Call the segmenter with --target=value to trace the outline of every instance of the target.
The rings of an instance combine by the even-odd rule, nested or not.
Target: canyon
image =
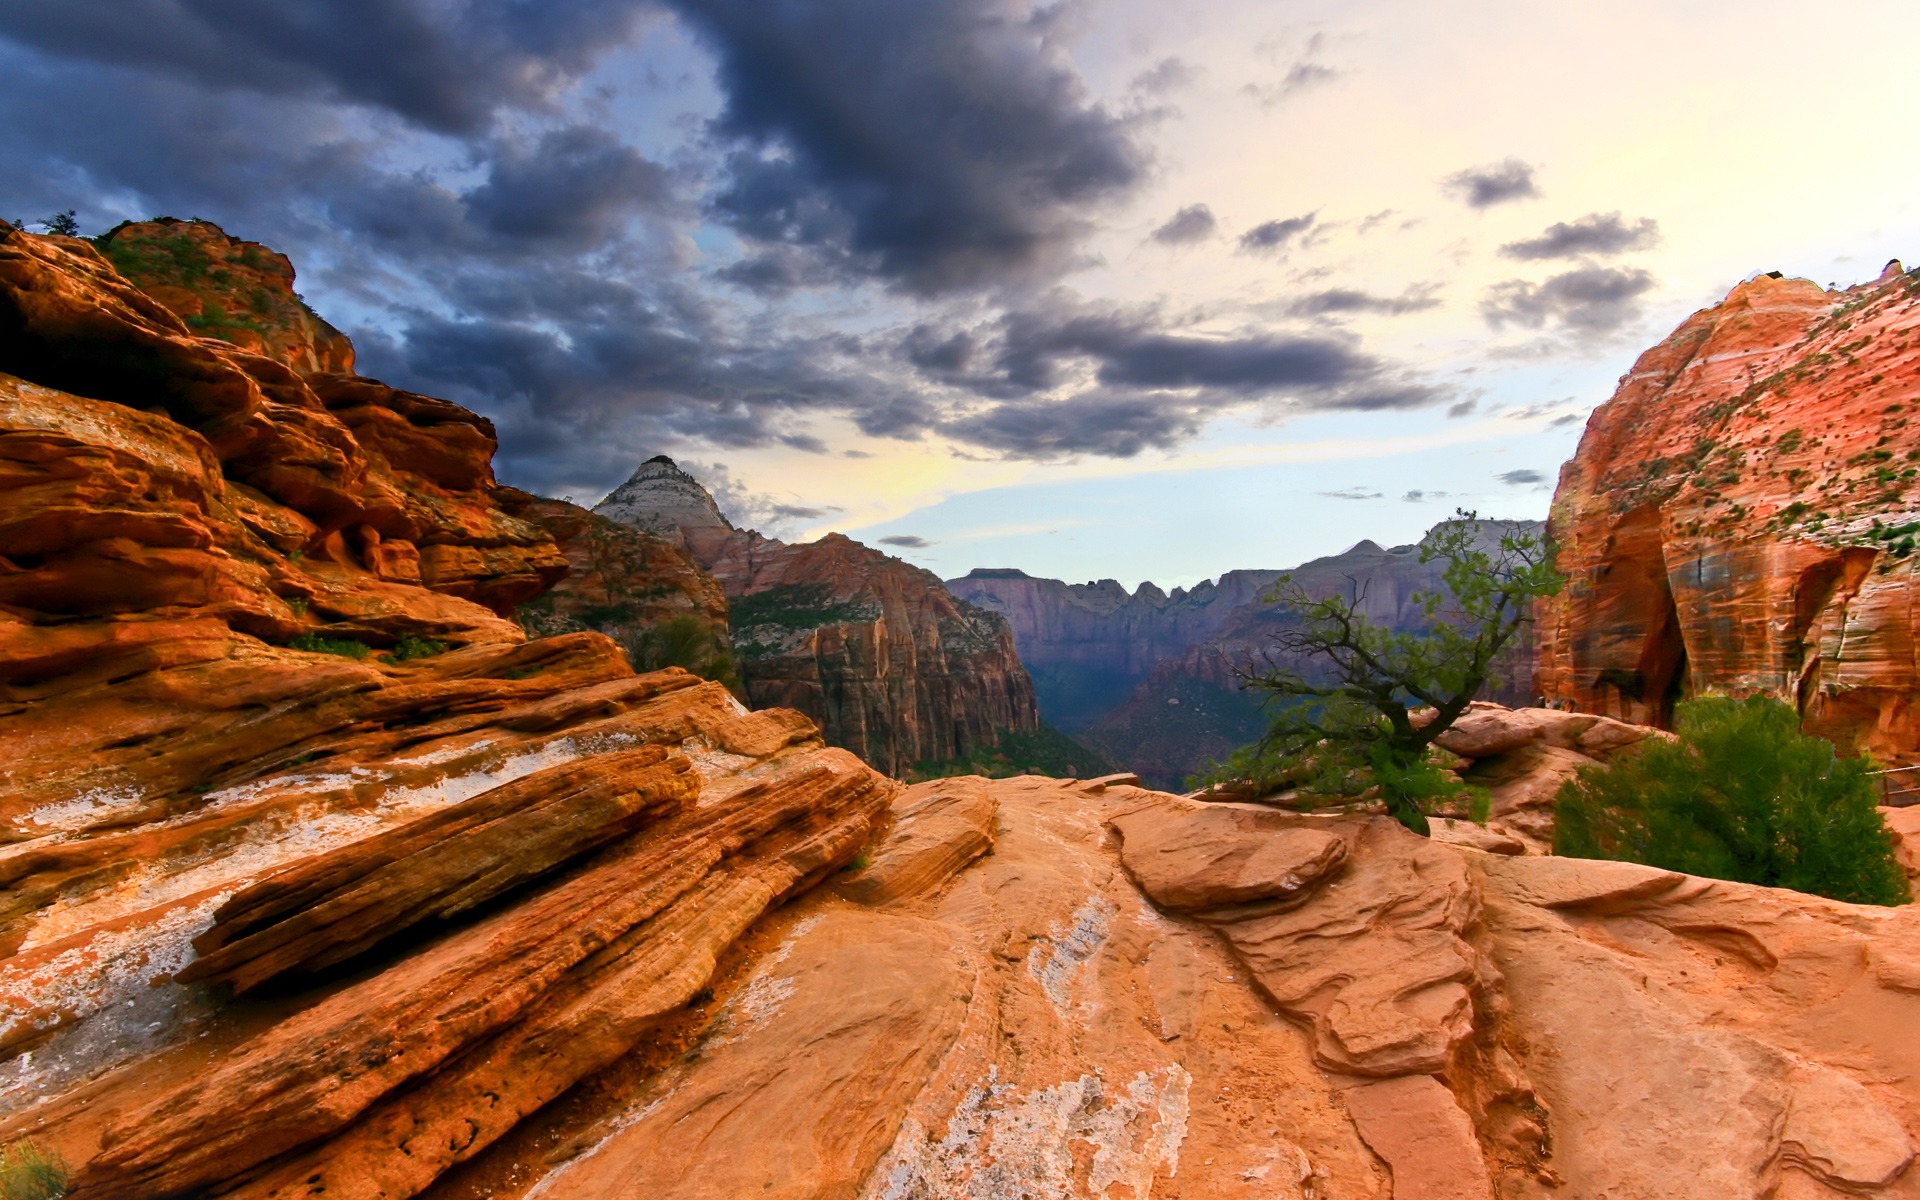
[[[1920,528],[1920,453],[1909,425],[1920,402],[1920,278],[1891,263],[1879,279],[1843,291],[1765,274],[1743,283],[1639,358],[1613,397],[1593,414],[1573,459],[1562,470],[1551,516],[1569,586],[1541,612],[1540,684],[1549,698],[1640,722],[1666,723],[1676,699],[1705,690],[1772,695],[1798,706],[1808,729],[1897,763],[1920,761],[1920,651],[1916,651],[1914,539]]]
[[[1179,790],[1188,778],[1260,736],[1268,721],[1258,701],[1241,691],[1236,674],[1255,664],[1287,617],[1264,599],[1278,579],[1289,574],[1311,595],[1352,594],[1361,597],[1360,613],[1377,626],[1407,631],[1426,627],[1415,594],[1440,588],[1442,562],[1421,563],[1417,546],[1383,547],[1365,540],[1342,554],[1324,557],[1288,570],[1241,570],[1169,594],[1147,582],[1131,593],[1113,579],[1075,586],[1006,569],[978,569],[947,584],[957,595],[1008,618],[1021,657],[1035,676],[1042,716],[1088,745],[1105,752],[1155,786]],[[1512,705],[1533,695],[1532,639],[1523,634],[1500,659],[1486,698]],[[1541,534],[1538,522],[1486,521],[1485,536]]]
[[[684,620],[796,662],[790,694],[813,704],[826,637],[872,637],[855,705],[919,704],[891,672],[903,662],[932,690],[979,654],[1006,720],[1022,720],[1010,628],[847,538],[794,546],[706,523],[669,462],[642,466],[683,498],[673,528],[650,532],[496,484],[492,426],[463,408],[350,374],[326,326],[194,327],[88,242],[0,229],[0,1146],[27,1139],[65,1164],[73,1200],[619,1198],[1471,1200],[1920,1197],[1920,909],[1850,905],[1785,891],[1545,854],[1560,782],[1668,734],[1612,715],[1476,703],[1438,743],[1491,803],[1484,825],[1444,812],[1427,840],[1366,809],[1321,814],[1152,790],[1135,777],[894,780],[793,707],[749,707],[724,684],[675,668],[641,671],[609,636],[537,622]],[[892,646],[895,614],[932,625],[942,669]],[[210,265],[273,261],[195,226]],[[223,268],[229,286],[292,288],[292,270]],[[1890,812],[1910,874],[1920,875],[1920,823]]]

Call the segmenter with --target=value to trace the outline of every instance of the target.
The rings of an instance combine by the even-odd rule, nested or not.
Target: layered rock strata
[[[1913,1196],[1920,1097],[1908,1028],[1920,1014],[1920,927],[1914,911],[1865,908],[1624,864],[1493,854],[1415,837],[1384,818],[1304,816],[1186,800],[1121,784],[974,778],[923,783],[894,797],[892,824],[864,863],[776,913],[716,977],[713,997],[674,1054],[613,1068],[443,1178],[436,1196],[777,1197],[1350,1197],[1359,1200],[1632,1195],[1637,1198]]]
[[[726,592],[737,669],[750,704],[792,707],[818,721],[828,742],[848,748],[884,771],[902,776],[916,763],[956,760],[997,744],[1002,732],[1034,732],[1040,724],[1033,688],[1004,619],[959,600],[932,574],[836,533],[810,543],[790,544],[732,527],[700,485],[663,456],[649,460],[594,512],[640,529],[671,532]]]
[[[1747,281],[1640,357],[1615,394],[1591,418],[1576,455],[1562,470],[1552,516],[1570,586],[1543,611],[1540,678],[1544,692],[1584,709],[1642,722],[1665,723],[1676,699],[1705,690],[1768,694],[1798,705],[1808,729],[1900,762],[1920,758],[1920,657],[1915,648],[1915,538],[1920,535],[1920,454],[1909,426],[1920,400],[1915,330],[1920,321],[1920,278],[1891,265],[1879,280],[1840,292],[1770,275]]]
[[[73,1197],[415,1196],[586,1078],[632,1056],[662,1053],[726,954],[771,909],[829,877],[868,842],[898,786],[844,751],[823,746],[807,718],[785,709],[750,713],[722,686],[675,669],[638,675],[607,637],[581,632],[529,642],[507,613],[567,569],[555,541],[492,482],[492,428],[465,409],[349,375],[307,371],[193,330],[83,242],[7,233],[0,245],[0,690],[0,1123],[0,1143],[33,1132],[75,1167]]]

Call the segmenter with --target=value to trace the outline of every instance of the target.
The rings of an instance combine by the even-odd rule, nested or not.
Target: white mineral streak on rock
[[[862,1200],[1024,1200],[1029,1197],[1102,1200],[1118,1185],[1140,1200],[1150,1197],[1156,1175],[1175,1175],[1188,1120],[1191,1075],[1177,1063],[1154,1070],[1139,1072],[1121,1093],[1111,1094],[1099,1075],[1086,1075],[1030,1094],[998,1081],[997,1066],[964,1097],[948,1123],[946,1134],[935,1141],[917,1121],[909,1119],[862,1191]],[[1084,1182],[1075,1176],[1075,1143],[1092,1148]]]
[[[1118,910],[1105,896],[1095,895],[1082,904],[1073,914],[1071,926],[1063,931],[1058,925],[1052,927],[1050,940],[1031,946],[1027,961],[1028,971],[1041,986],[1056,1009],[1065,1016],[1070,1005],[1072,990],[1081,967],[1094,956],[1107,939],[1110,922]]]

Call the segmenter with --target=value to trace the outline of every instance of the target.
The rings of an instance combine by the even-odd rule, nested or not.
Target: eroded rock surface
[[[884,771],[903,777],[914,764],[953,761],[998,744],[1001,732],[1033,732],[1040,722],[1033,687],[1003,618],[957,599],[935,575],[836,533],[810,543],[791,544],[734,528],[698,483],[663,456],[649,460],[595,509],[597,515],[679,541],[721,585],[729,600],[732,641],[744,693],[752,705],[790,707],[816,720],[829,743],[850,749]]]
[[[1562,470],[1551,516],[1569,586],[1542,609],[1540,684],[1549,696],[1634,722],[1665,724],[1676,699],[1700,691],[1761,692],[1798,705],[1810,730],[1904,762],[1920,757],[1920,710],[1915,709],[1914,540],[1920,533],[1920,467],[1909,423],[1920,400],[1912,332],[1920,307],[1920,279],[1892,264],[1878,281],[1830,292],[1807,280],[1762,276],[1737,286],[1721,303],[1695,314],[1637,361],[1611,400],[1594,411],[1575,457]]]

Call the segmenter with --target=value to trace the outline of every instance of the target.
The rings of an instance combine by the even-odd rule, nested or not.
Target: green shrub
[[[732,689],[739,686],[730,644],[706,623],[693,615],[683,614],[654,625],[626,632],[618,639],[634,671],[641,673],[673,667],[680,667],[703,678],[720,682]]]
[[[449,648],[445,642],[408,635],[400,639],[389,653],[381,656],[383,661],[391,664],[443,654]]]
[[[1891,905],[1910,900],[1908,882],[1894,855],[1894,840],[1876,809],[1878,791],[1870,759],[1840,759],[1828,741],[1802,733],[1793,707],[1768,698],[1705,697],[1681,703],[1676,713],[1677,742],[1657,741],[1610,767],[1589,767],[1564,786],[1558,798],[1554,851],[1562,855],[1632,861],[1697,875],[1793,889],[1851,902]]]
[[[44,1150],[31,1139],[21,1139],[0,1150],[0,1200],[55,1200],[68,1194],[71,1182],[71,1171],[67,1163],[56,1153]]]
[[[371,647],[359,640],[330,638],[314,633],[297,636],[287,644],[289,648],[300,651],[335,655],[355,659],[365,659],[372,653]]]

